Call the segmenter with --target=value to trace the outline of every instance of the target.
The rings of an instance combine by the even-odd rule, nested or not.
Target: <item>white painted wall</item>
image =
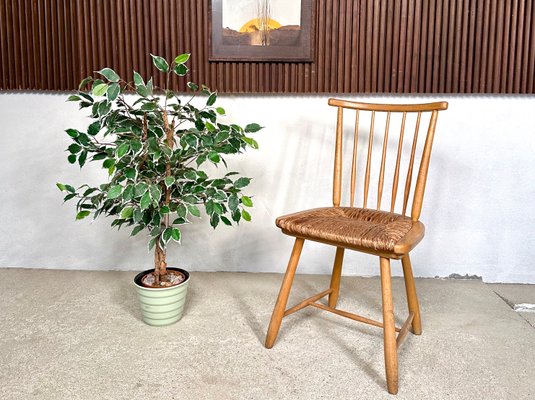
[[[444,99],[450,102],[450,109],[440,115],[422,218],[427,227],[427,237],[413,253],[415,275],[424,277],[447,276],[452,273],[481,275],[487,282],[516,282],[535,283],[535,269],[531,263],[535,252],[535,96],[444,96],[359,96],[358,99],[391,102],[417,102]],[[97,181],[102,175],[97,168],[82,170],[68,164],[63,151],[69,142],[63,130],[68,127],[84,128],[84,121],[74,103],[64,103],[65,95],[47,94],[3,94],[0,99],[0,267],[139,270],[151,267],[152,256],[147,253],[143,237],[130,238],[127,231],[111,231],[108,220],[75,222],[73,204],[62,204],[62,194],[54,187],[57,181],[80,184],[87,180]],[[293,240],[281,234],[274,224],[275,217],[288,212],[330,204],[336,110],[326,105],[327,96],[221,96],[220,102],[237,123],[259,122],[267,128],[256,135],[262,148],[230,162],[231,166],[254,178],[249,192],[256,195],[252,223],[236,228],[221,227],[214,231],[203,221],[185,228],[183,245],[170,249],[170,264],[197,270],[284,272]],[[335,249],[322,245],[310,243],[305,245],[300,273],[329,273]],[[348,275],[378,275],[378,260],[369,256],[350,253],[346,258],[344,273]],[[400,269],[395,262],[393,272],[399,275]]]

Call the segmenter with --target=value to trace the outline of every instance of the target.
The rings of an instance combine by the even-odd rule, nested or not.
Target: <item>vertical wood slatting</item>
[[[417,118],[412,144],[411,152],[407,174],[404,195],[404,200],[403,204],[402,215],[406,215],[406,211],[408,204],[410,191],[411,187],[413,168],[415,158],[417,143],[420,124],[422,112],[419,112]]]
[[[336,147],[334,165],[333,190],[333,204],[336,208],[340,205],[341,199],[342,170],[342,154],[343,132],[343,108],[339,106],[337,116],[336,141]]]
[[[409,204],[411,189],[414,185],[410,215],[413,221],[417,221],[420,216],[436,124],[439,110],[444,109],[445,104],[421,104],[416,107],[406,106],[384,106],[333,99],[329,99],[329,105],[338,107],[334,168],[333,203],[335,207],[340,206],[341,200],[343,124],[343,114],[344,110],[352,109],[356,111],[353,139],[350,179],[350,196],[349,207],[355,207],[355,190],[358,185],[363,185],[363,200],[360,206],[367,209],[371,178],[377,174],[376,210],[381,210],[386,171],[391,171],[387,158],[387,152],[391,127],[391,113],[402,116],[399,124],[395,118],[392,124],[393,131],[398,125],[400,129],[397,142],[393,135],[392,140],[397,147],[397,153],[395,165],[393,172],[390,212],[395,212],[398,189],[400,182],[400,170],[406,171],[406,178],[401,183],[404,187],[402,214],[406,215]],[[357,183],[357,161],[360,120],[367,113],[371,114],[369,131],[364,133],[368,137],[367,158],[363,177]],[[376,119],[386,114],[385,119],[380,166],[372,168],[372,156]],[[416,116],[414,131],[411,142],[409,137],[410,155],[407,162],[402,162],[405,136],[405,130],[408,116],[412,121],[412,115]],[[427,133],[424,138],[425,142],[421,150],[417,150],[420,126],[423,114],[429,115]],[[416,182],[412,181],[415,169],[417,171]],[[420,160],[419,164],[415,165],[416,158]]]
[[[208,62],[209,0],[0,0],[0,89],[73,90],[80,80],[105,66],[113,67],[119,74],[131,79],[132,68],[146,76],[156,73],[148,53],[159,54],[169,59],[183,52],[192,52],[190,80],[203,83],[222,92],[302,92],[311,93],[326,92],[349,93],[363,92],[478,93],[535,93],[535,0],[399,0],[323,0],[316,3],[315,63]],[[172,82],[176,89],[186,91],[186,80],[173,78]],[[155,77],[155,84],[161,85],[160,77]]]
[[[356,110],[355,125],[354,129],[353,148],[352,162],[351,171],[351,175],[350,198],[350,207],[354,206],[355,191],[356,183],[356,173],[357,157],[358,143],[359,121],[359,112],[360,111]]]
[[[364,186],[364,191],[363,208],[366,208],[367,204],[368,194],[369,190],[370,176],[372,156],[373,143],[374,129],[375,115],[375,111],[371,111],[371,118],[369,135],[368,144],[368,149],[366,166]]]
[[[387,113],[385,132],[384,135],[382,152],[380,172],[379,175],[378,191],[377,200],[377,209],[381,209],[381,202],[384,184],[384,179],[386,160],[387,148],[389,132],[390,122],[390,112]]]
[[[395,170],[394,174],[392,191],[391,202],[391,207],[390,211],[392,212],[394,211],[397,194],[399,179],[399,175],[401,159],[402,153],[406,118],[407,114],[405,111],[403,114],[398,143],[398,149],[397,153]]]
[[[431,115],[430,121],[426,137],[421,161],[415,186],[413,202],[412,204],[411,217],[413,221],[419,220],[421,211],[426,182],[430,159],[436,124],[438,116],[438,111],[433,111]]]

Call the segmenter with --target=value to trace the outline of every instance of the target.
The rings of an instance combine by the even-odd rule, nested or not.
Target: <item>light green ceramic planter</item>
[[[143,271],[134,278],[134,282],[140,305],[142,312],[143,321],[149,325],[156,326],[163,326],[172,324],[181,319],[183,313],[190,276],[187,271],[177,268],[167,268],[170,270],[178,271],[184,274],[186,278],[182,283],[176,286],[165,288],[148,288],[141,286],[141,278],[146,274],[152,270]]]

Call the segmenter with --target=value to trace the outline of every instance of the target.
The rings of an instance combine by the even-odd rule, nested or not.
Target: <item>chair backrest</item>
[[[401,114],[400,128],[397,143],[397,154],[395,167],[393,173],[391,198],[389,211],[394,213],[400,180],[401,161],[404,145],[405,129],[408,116],[414,118],[414,130],[406,172],[404,185],[402,215],[406,215],[410,197],[415,159],[419,158],[416,153],[422,152],[412,200],[411,217],[412,221],[418,221],[421,211],[436,124],[439,110],[447,110],[448,102],[439,102],[423,104],[374,104],[355,102],[336,99],[329,99],[328,105],[338,107],[337,120],[335,156],[334,165],[333,204],[336,207],[340,206],[342,189],[342,150],[344,126],[344,109],[356,110],[355,123],[353,137],[353,153],[351,167],[350,207],[355,207],[355,192],[357,176],[357,162],[359,131],[362,127],[364,114],[371,113],[368,137],[366,166],[364,171],[363,208],[371,208],[368,203],[368,197],[370,189],[370,180],[372,165],[373,142],[376,131],[376,113],[386,113],[384,130],[380,130],[383,139],[381,159],[377,188],[377,201],[376,208],[380,211],[385,179],[385,169],[390,128],[391,114],[396,113]],[[418,138],[423,113],[430,113],[425,141],[422,149],[417,151]]]

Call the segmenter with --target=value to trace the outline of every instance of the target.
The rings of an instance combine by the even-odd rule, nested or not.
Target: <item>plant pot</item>
[[[152,269],[141,272],[134,279],[136,290],[142,313],[143,321],[149,325],[154,326],[164,326],[172,324],[181,319],[183,313],[189,281],[190,275],[187,271],[179,268],[168,268],[166,269],[180,272],[185,275],[185,280],[176,286],[161,288],[149,288],[141,285],[141,279],[144,275],[153,271]]]

